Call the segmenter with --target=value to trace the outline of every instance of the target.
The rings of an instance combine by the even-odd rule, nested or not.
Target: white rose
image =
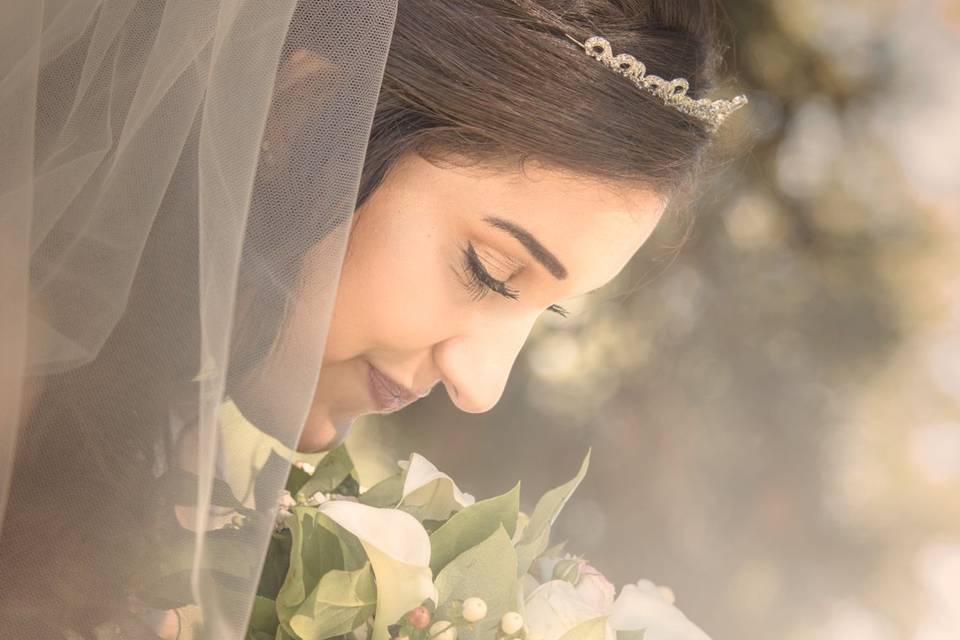
[[[547,581],[561,579],[573,583],[581,600],[601,611],[609,611],[615,601],[616,589],[599,570],[582,559],[567,553],[564,558],[548,557],[543,557],[537,560],[536,568],[542,580]]]
[[[623,587],[610,612],[609,623],[614,630],[645,630],[644,640],[710,640],[709,636],[695,625],[672,604],[672,592],[659,588],[648,580],[641,580],[636,584],[629,584]]]
[[[541,585],[531,592],[524,605],[525,621],[529,632],[547,640],[558,640],[569,631],[581,623],[606,615],[608,611],[595,607],[583,599],[573,584],[564,580],[551,580]],[[608,630],[607,637],[613,638],[612,630]]]
[[[585,564],[576,586],[565,580],[551,580],[535,588],[525,600],[525,621],[530,632],[546,640],[558,640],[569,631],[580,624],[600,617],[607,617],[606,639],[613,640],[617,630],[645,630],[644,640],[711,640],[708,636],[681,613],[672,603],[672,592],[647,580],[625,586],[614,602],[611,595],[612,588],[603,576]]]

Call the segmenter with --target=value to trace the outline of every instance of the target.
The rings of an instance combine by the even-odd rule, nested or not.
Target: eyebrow
[[[564,265],[528,231],[519,225],[505,219],[493,216],[484,217],[485,222],[492,226],[508,233],[521,243],[526,248],[533,258],[539,262],[555,278],[559,280],[566,279],[568,272]]]

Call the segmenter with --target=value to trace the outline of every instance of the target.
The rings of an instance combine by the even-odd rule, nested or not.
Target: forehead
[[[555,221],[562,216],[570,218],[569,223],[576,224],[583,222],[577,218],[586,218],[601,232],[605,231],[619,235],[623,232],[641,231],[651,214],[658,212],[664,206],[661,196],[638,183],[604,181],[593,177],[580,175],[531,163],[521,171],[503,172],[478,178],[477,188],[491,188],[509,202],[526,205],[533,217],[542,216]],[[603,220],[589,220],[597,213],[603,213]]]
[[[432,169],[446,174],[437,183],[447,194],[448,201],[456,201],[469,218],[478,221],[490,216],[504,218],[523,226],[564,263],[572,277],[580,276],[586,289],[592,289],[612,278],[647,239],[661,217],[666,204],[666,198],[639,184],[606,182],[529,162],[522,170],[497,170],[470,168]]]

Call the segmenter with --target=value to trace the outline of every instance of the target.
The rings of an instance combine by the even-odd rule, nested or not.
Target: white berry
[[[462,616],[467,622],[474,623],[484,619],[487,615],[488,610],[486,602],[482,599],[478,597],[471,597],[464,600],[462,607]]]
[[[457,629],[452,622],[445,620],[441,620],[433,623],[430,628],[429,633],[432,640],[456,640],[457,636]]]
[[[507,635],[513,635],[522,629],[524,622],[522,616],[516,612],[507,612],[502,616],[500,625],[503,632]]]
[[[323,503],[328,501],[330,497],[319,490],[318,492],[316,492],[307,499],[306,504],[309,506],[318,506]]]
[[[673,591],[669,587],[660,585],[657,589],[664,601],[670,604],[675,604],[675,595]]]

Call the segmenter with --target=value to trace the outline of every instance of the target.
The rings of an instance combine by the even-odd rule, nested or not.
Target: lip
[[[371,364],[368,363],[369,369],[368,379],[370,394],[377,412],[393,412],[405,407],[420,397],[388,377]]]

